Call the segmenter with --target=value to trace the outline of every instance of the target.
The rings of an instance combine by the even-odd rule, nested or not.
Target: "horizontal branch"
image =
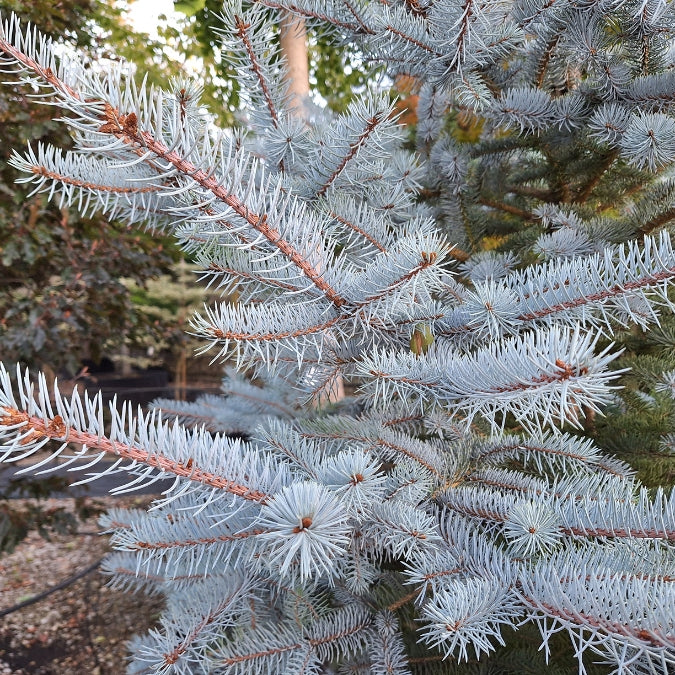
[[[128,444],[111,440],[102,435],[81,431],[66,425],[60,415],[55,415],[50,419],[43,419],[30,415],[26,412],[3,406],[0,410],[0,426],[17,427],[28,434],[19,443],[26,445],[46,439],[78,444],[150,466],[165,472],[197,482],[209,487],[220,489],[242,498],[265,504],[270,496],[223,477],[200,469],[189,461],[184,464],[170,459],[155,452],[150,452]]]
[[[534,221],[538,218],[533,213],[504,202],[490,199],[484,197],[479,200],[481,204],[497,210],[500,210],[528,221]]]
[[[333,318],[323,323],[305,327],[294,331],[283,331],[276,333],[238,333],[231,331],[224,331],[216,327],[211,327],[211,335],[220,340],[233,340],[238,342],[257,341],[278,341],[290,338],[297,338],[325,331],[340,321],[348,317],[350,315],[342,315]]]
[[[232,657],[224,658],[220,661],[223,665],[232,666],[248,661],[250,661],[280,654],[297,649],[299,649],[303,646],[302,643],[296,642],[264,650],[242,654]]]
[[[496,455],[523,450],[538,453],[544,455],[565,458],[577,461],[584,464],[604,471],[615,476],[625,478],[627,473],[621,471],[599,458],[586,456],[562,447],[547,447],[540,444],[534,444],[526,442],[515,442],[515,443],[499,445],[485,452],[478,455],[475,462],[479,463],[489,457]]]
[[[629,528],[619,527],[615,528],[599,527],[573,527],[561,528],[565,534],[583,537],[614,538],[625,539],[659,539],[669,541],[675,541],[675,529],[669,529],[665,527],[661,531],[654,528]]]
[[[134,187],[129,187],[115,186],[103,184],[93,183],[54,172],[43,166],[34,165],[31,169],[32,173],[52,180],[84,189],[101,192],[107,192],[119,194],[141,194],[153,192],[157,192],[161,189],[156,186]]]
[[[193,581],[196,582],[203,581],[212,577],[213,575],[207,572],[201,572],[192,574],[174,575],[164,575],[154,574],[149,571],[147,567],[139,569],[126,567],[118,565],[109,569],[109,572],[119,577],[127,577],[132,580],[137,581],[137,580],[160,584],[173,584],[179,582]]]
[[[575,298],[532,312],[519,315],[517,319],[523,321],[530,321],[542,318],[551,314],[576,308],[590,303],[599,302],[625,294],[631,291],[646,288],[662,281],[666,281],[675,278],[675,266],[658,273],[647,275],[634,281],[615,285],[610,288],[591,294]],[[522,299],[527,299],[529,295],[524,295]]]
[[[627,527],[619,526],[613,528],[611,524],[604,521],[605,527],[575,525],[559,527],[559,531],[566,536],[587,538],[616,539],[652,539],[668,541],[675,541],[675,530],[669,529],[664,525],[663,529]],[[447,507],[462,515],[496,523],[506,523],[509,519],[508,512],[496,510],[474,503],[470,504],[465,501],[453,500],[448,499],[445,503]]]
[[[225,266],[212,261],[204,274],[215,275],[224,275],[245,281],[251,281],[270,286],[294,293],[303,290],[299,287],[279,280],[273,279]]]
[[[208,546],[213,544],[237,541],[244,539],[269,533],[271,530],[261,529],[238,532],[228,535],[218,535],[210,537],[203,537],[191,539],[168,541],[164,540],[155,542],[137,541],[129,546],[133,548],[139,548],[145,550],[164,550],[178,548],[184,548],[194,546]]]
[[[600,616],[595,616],[585,612],[574,610],[562,609],[520,593],[521,597],[532,607],[543,611],[551,617],[566,622],[573,623],[578,626],[588,626],[611,635],[619,635],[651,645],[652,647],[661,648],[665,645],[673,644],[673,639],[671,635],[659,633],[652,629],[643,629],[612,621]]]

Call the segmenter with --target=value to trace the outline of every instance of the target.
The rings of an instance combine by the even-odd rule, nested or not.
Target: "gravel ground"
[[[134,633],[143,633],[155,624],[161,609],[161,600],[112,590],[106,586],[106,578],[96,570],[67,587],[54,593],[36,603],[0,618],[0,675],[120,675],[125,672],[126,642]],[[95,562],[109,550],[107,537],[99,536],[96,517],[81,524],[78,535],[60,535],[47,542],[36,533],[32,533],[10,554],[0,554],[0,610],[14,605],[55,585]],[[97,500],[107,505],[145,506],[151,499],[105,497]],[[47,500],[47,506],[72,505],[72,500]]]

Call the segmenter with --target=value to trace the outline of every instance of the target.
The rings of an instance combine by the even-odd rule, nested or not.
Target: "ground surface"
[[[96,570],[80,580],[36,603],[0,618],[0,675],[120,675],[125,672],[127,655],[125,643],[135,632],[146,632],[155,622],[161,609],[161,601],[141,594],[134,595],[112,590],[105,585],[106,579]],[[95,535],[99,528],[94,517],[80,525],[80,531],[86,534],[54,536],[49,543],[33,532],[12,554],[0,554],[0,611],[41,592],[94,563],[109,550],[107,537]],[[99,500],[108,505],[139,505],[148,503],[149,498],[108,498]],[[70,504],[72,500],[49,500],[55,504]]]

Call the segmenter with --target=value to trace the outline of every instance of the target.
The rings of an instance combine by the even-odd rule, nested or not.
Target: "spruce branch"
[[[607,247],[602,254],[556,259],[513,272],[497,281],[490,279],[477,286],[477,294],[467,296],[464,301],[445,315],[437,325],[437,335],[451,337],[483,332],[493,336],[514,331],[543,322],[548,323],[554,320],[575,321],[582,317],[587,324],[612,328],[615,322],[622,323],[627,317],[643,325],[656,321],[657,315],[652,307],[644,301],[649,296],[657,297],[665,306],[670,306],[667,289],[669,280],[675,275],[675,260],[670,239],[664,232],[657,238],[645,237],[643,249],[637,242],[630,242],[628,246]]]
[[[243,499],[261,503],[268,499],[268,494],[258,488],[267,483],[269,467],[261,465],[247,446],[223,437],[212,438],[201,431],[188,432],[177,425],[171,427],[153,414],[146,417],[140,412],[134,419],[128,407],[120,415],[112,405],[110,411],[112,418],[107,434],[103,424],[103,404],[100,396],[91,399],[74,391],[70,401],[66,401],[57,391],[53,390],[54,404],[50,403],[49,391],[43,376],[38,382],[37,399],[32,396],[33,383],[27,374],[17,382],[18,404],[11,380],[4,366],[0,366],[0,401],[3,461],[16,461],[34,454],[53,440],[61,444],[33,469],[34,470],[63,454],[69,444],[80,444],[82,448],[69,457],[67,464],[85,462],[79,469],[90,467],[108,455],[120,458],[102,473],[123,472],[140,473],[139,477],[129,483],[128,487],[149,484],[168,474],[176,477],[175,488],[180,485],[177,495],[192,482],[227,492]],[[222,445],[220,459],[209,450]],[[252,481],[238,480],[247,473]]]
[[[250,63],[250,67],[258,81],[259,88],[262,93],[268,109],[269,115],[274,125],[277,126],[279,117],[267,82],[263,73],[262,68],[249,36],[249,31],[251,28],[251,24],[246,22],[240,15],[234,15],[234,25],[237,36],[243,44]]]
[[[586,184],[579,188],[578,193],[573,200],[576,203],[585,203],[594,189],[611,168],[618,156],[618,151],[616,151],[609,152],[604,160],[601,164],[598,171],[586,182]]]
[[[481,203],[492,208],[502,211],[506,213],[520,217],[527,221],[532,221],[536,220],[535,215],[514,205],[503,202],[496,201],[488,198],[482,198]]]
[[[621,672],[667,673],[673,667],[674,492],[645,489],[630,466],[605,454],[589,439],[554,429],[618,408],[617,377],[624,372],[605,336],[620,326],[650,327],[672,308],[675,257],[667,231],[625,242],[666,223],[672,208],[672,76],[667,75],[673,10],[659,1],[583,7],[532,0],[485,5],[468,0],[369,2],[347,0],[268,1],[245,10],[237,1],[223,9],[222,42],[233,56],[253,135],[217,133],[199,105],[200,86],[180,81],[161,91],[58,58],[47,41],[12,18],[0,28],[2,67],[66,110],[76,146],[66,154],[43,146],[11,161],[37,190],[79,207],[170,230],[203,267],[202,278],[225,293],[238,292],[239,304],[208,307],[191,324],[205,345],[261,379],[256,384],[229,373],[223,399],[210,395],[190,404],[158,400],[152,413],[104,410],[100,399],[74,393],[69,399],[20,373],[16,384],[0,369],[0,460],[15,461],[48,451],[31,469],[38,472],[57,457],[86,470],[110,455],[114,464],[93,469],[86,481],[114,471],[131,475],[121,490],[132,490],[169,475],[175,483],[147,512],[113,510],[101,520],[118,552],[105,563],[113,585],[163,594],[168,605],[157,631],[133,642],[132,672],[317,673],[327,669],[404,674],[445,657],[467,660],[489,653],[505,640],[502,628],[537,622],[545,650],[552,632],[567,631],[582,673],[589,650]],[[417,138],[409,144],[387,96],[366,92],[340,116],[315,109],[302,121],[290,112],[282,61],[270,41],[269,12],[265,8],[294,13],[387,68],[387,77],[411,73],[419,96]],[[317,398],[338,376],[359,390],[334,406],[303,406],[303,393]],[[659,386],[632,394],[643,411],[668,402],[673,373],[657,371]],[[458,237],[471,253],[446,244]],[[423,648],[437,649],[440,656],[417,656]]]
[[[86,100],[87,108],[104,109],[96,129],[99,133],[111,135],[141,159],[163,160],[172,167],[191,184],[198,185],[233,211],[283,255],[288,257],[337,308],[346,302],[306,260],[304,256],[288,241],[284,239],[278,229],[268,222],[268,214],[259,214],[251,210],[242,199],[226,189],[221,180],[213,176],[213,171],[199,168],[173,150],[150,132],[139,127],[138,115],[134,112],[123,113],[106,100]],[[0,48],[22,65],[25,70],[31,71],[53,87],[56,92],[64,97],[64,103],[74,100],[81,107],[85,102],[49,68],[43,68],[38,62],[21,53],[4,37],[0,36]],[[18,24],[8,24],[3,33],[11,35],[18,30]]]
[[[331,3],[330,11],[326,12],[318,11],[312,8],[315,3],[307,3],[308,6],[303,6],[303,3],[274,2],[274,0],[256,0],[261,4],[271,9],[284,10],[289,11],[303,18],[318,20],[321,22],[354,34],[372,34],[374,31],[366,26],[361,18],[361,15],[357,16],[350,2],[345,2]],[[339,10],[339,6],[346,8],[352,18],[357,18],[356,23],[339,18],[340,14],[336,15],[334,10]]]
[[[381,252],[385,252],[386,250],[385,246],[354,222],[351,221],[337,213],[329,210],[328,215],[335,220],[364,239]]]
[[[502,415],[511,414],[528,429],[535,429],[540,415],[545,425],[559,419],[578,426],[581,411],[587,408],[597,410],[600,402],[607,400],[612,388],[608,383],[618,375],[605,369],[616,356],[608,353],[608,349],[597,356],[593,355],[594,341],[587,335],[583,338],[579,330],[540,330],[470,354],[458,356],[440,349],[430,352],[422,359],[413,355],[379,352],[362,361],[358,368],[373,377],[364,387],[373,403],[395,396],[404,400],[412,398],[418,406],[427,401],[443,406],[449,413],[465,415],[468,423],[478,414],[498,429],[505,423]]]
[[[655,217],[644,223],[640,226],[640,232],[646,235],[648,235],[655,230],[669,223],[675,219],[675,208],[670,208],[663,211]]]

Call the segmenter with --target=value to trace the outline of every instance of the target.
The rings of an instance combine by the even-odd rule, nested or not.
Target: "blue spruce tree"
[[[178,81],[163,91],[85,66],[14,17],[5,20],[0,37],[3,64],[67,114],[76,149],[32,148],[12,161],[39,190],[60,194],[62,201],[173,233],[222,292],[238,290],[239,303],[211,306],[192,319],[192,330],[219,361],[230,360],[225,396],[182,405],[159,401],[151,412],[104,411],[99,397],[63,397],[27,375],[0,373],[0,440],[4,462],[48,451],[36,469],[59,455],[87,469],[108,454],[117,458],[111,470],[130,474],[128,489],[171,475],[176,481],[147,512],[114,510],[103,521],[117,550],[105,564],[114,586],[163,593],[167,604],[158,629],[134,641],[130,673],[447,673],[494,650],[509,629],[534,624],[546,653],[556,633],[568,634],[582,673],[592,660],[614,673],[669,673],[675,665],[675,492],[643,488],[632,469],[574,431],[616,402],[619,350],[610,341],[615,329],[633,324],[647,330],[671,310],[675,257],[667,227],[675,216],[674,11],[661,1],[539,2],[297,0],[225,5],[222,18],[223,49],[235,59],[251,133],[219,132],[199,104],[199,83]],[[288,97],[283,62],[274,48],[272,10],[291,11],[359,50],[364,61],[386,65],[389,77],[408,75],[419,89],[414,153],[386,92],[367,91],[338,116]],[[341,381],[351,395],[331,405],[325,403]]]

